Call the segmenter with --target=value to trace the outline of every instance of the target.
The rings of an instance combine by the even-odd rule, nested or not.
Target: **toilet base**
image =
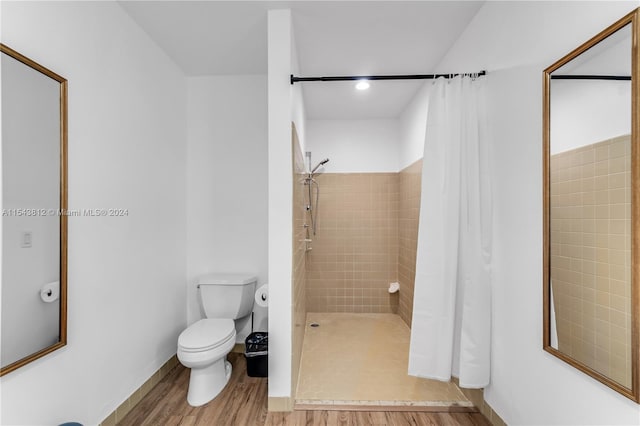
[[[224,389],[230,378],[232,370],[232,366],[230,362],[226,361],[226,356],[204,368],[192,368],[190,374],[190,378],[187,397],[187,401],[190,405],[195,407],[203,405],[211,401]]]

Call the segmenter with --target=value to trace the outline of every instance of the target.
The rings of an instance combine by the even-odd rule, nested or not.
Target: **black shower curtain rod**
[[[630,81],[632,76],[607,75],[551,75],[551,79],[558,80],[597,80],[620,81]]]
[[[350,81],[367,80],[371,81],[376,80],[407,80],[430,79],[434,79],[442,77],[447,78],[455,77],[460,75],[481,76],[487,75],[485,70],[474,73],[437,74],[425,74],[403,75],[381,75],[359,76],[339,76],[317,77],[297,77],[293,75],[290,76],[290,81],[292,85],[297,82],[304,82],[321,81],[325,82],[340,81]]]

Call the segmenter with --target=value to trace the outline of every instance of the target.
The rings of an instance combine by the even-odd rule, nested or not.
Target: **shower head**
[[[328,160],[330,159],[326,158],[325,159],[321,161],[312,169],[311,174],[314,174],[319,167],[322,166],[328,162],[330,161]]]

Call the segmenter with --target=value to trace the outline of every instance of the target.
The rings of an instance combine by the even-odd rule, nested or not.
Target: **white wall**
[[[256,274],[259,285],[267,282],[267,87],[266,75],[247,76],[223,76],[191,77],[187,79],[187,118],[188,126],[187,171],[187,232],[188,324],[202,318],[195,281],[199,275],[216,272],[231,272]],[[243,342],[250,329],[250,321],[244,333],[238,333],[238,340]]]
[[[401,133],[399,151],[399,169],[402,170],[423,157],[424,151],[424,143],[425,139],[428,108],[429,93],[432,86],[432,82],[427,82],[418,91],[402,113],[399,119]]]
[[[399,117],[395,119],[339,120],[307,120],[306,150],[312,152],[312,166],[326,157],[331,161],[324,167],[325,172],[336,173],[390,172],[398,172],[423,157],[429,94],[431,83],[425,83],[416,94]]]
[[[636,1],[627,3],[605,2],[487,2],[439,66],[439,70],[473,71],[485,68],[489,71],[487,93],[492,146],[494,217],[492,365],[491,383],[485,391],[485,398],[508,424],[582,425],[587,424],[638,424],[640,413],[638,405],[542,350],[542,70],[638,5]]]
[[[293,312],[292,311],[292,219],[293,186],[292,169],[292,121],[297,130],[301,148],[304,152],[307,129],[303,95],[300,85],[290,85],[290,75],[298,72],[299,67],[291,23],[291,11],[286,9],[268,11],[268,74],[267,79],[268,97],[268,236],[269,328],[269,397],[291,397]]]
[[[306,130],[307,124],[303,92],[301,84],[296,84],[291,86],[292,93],[291,112],[292,122],[295,123],[299,144],[302,152],[304,156],[306,149]],[[291,43],[291,59],[292,75],[300,75],[298,57],[295,41],[292,30]]]
[[[550,146],[551,154],[567,151],[630,133],[631,129],[631,81],[565,80],[551,80],[551,107],[550,111],[551,131],[551,142]]]
[[[398,161],[400,141],[401,137],[399,119],[369,119],[367,120],[308,120],[306,132],[306,150],[312,152],[312,167],[324,158],[329,158],[330,162],[324,166],[325,172],[338,173],[396,172],[400,169]]]
[[[268,229],[269,239],[268,243],[269,319],[269,397],[291,397],[292,311],[292,169],[291,124],[293,109],[293,91],[289,80],[293,70],[291,12],[286,10],[272,10],[268,12]]]
[[[4,124],[2,138],[3,159],[2,170],[3,177],[2,204],[4,209],[58,209],[60,197],[59,182],[60,170],[60,83],[8,56],[2,54],[2,120]],[[40,297],[40,290],[45,284],[58,281],[60,260],[59,217],[53,214],[40,216],[33,215],[3,216],[2,298],[2,341],[0,358],[4,366],[41,350],[59,341],[59,300],[46,304]],[[28,247],[23,244],[23,234],[27,232],[31,233],[31,243]]]
[[[185,189],[186,159],[185,80],[179,70],[117,4],[112,2],[16,3],[2,2],[2,42],[57,72],[69,80],[69,208],[126,208],[130,214],[126,217],[81,217],[69,219],[68,310],[68,346],[1,378],[2,397],[1,424],[56,424],[71,420],[90,425],[99,423],[176,352],[176,341],[186,322],[186,244]]]

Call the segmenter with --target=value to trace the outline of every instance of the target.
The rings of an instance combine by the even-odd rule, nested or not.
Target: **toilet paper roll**
[[[55,281],[44,285],[40,291],[40,297],[44,302],[49,303],[56,301],[59,297],[60,289],[59,282]]]
[[[257,289],[255,293],[255,301],[257,306],[266,307],[268,306],[268,285],[264,284]]]

